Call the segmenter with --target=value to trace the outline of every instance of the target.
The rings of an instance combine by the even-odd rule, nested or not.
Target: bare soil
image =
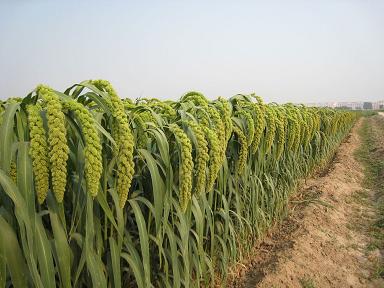
[[[362,143],[357,132],[364,120],[360,119],[344,142],[340,146],[332,162],[326,171],[308,180],[303,185],[296,198],[291,201],[292,211],[290,217],[272,231],[270,235],[256,247],[250,258],[244,263],[239,263],[237,267],[230,272],[236,274],[232,286],[237,287],[301,287],[305,288],[318,287],[384,287],[383,277],[375,277],[377,266],[382,257],[379,249],[368,249],[371,241],[368,229],[375,220],[374,191],[364,188],[363,182],[364,178],[363,166],[355,158],[355,152]]]

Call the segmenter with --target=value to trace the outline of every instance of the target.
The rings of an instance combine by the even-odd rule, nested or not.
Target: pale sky
[[[209,98],[220,96],[229,97],[237,93],[248,93],[255,92],[267,101],[286,102],[298,102],[384,100],[384,1],[206,1],[114,1],[0,0],[0,98],[4,99],[12,96],[24,96],[39,83],[44,83],[58,90],[62,90],[83,80],[101,78],[109,80],[122,98],[153,97],[165,99],[177,99],[184,93],[191,90],[200,91]]]

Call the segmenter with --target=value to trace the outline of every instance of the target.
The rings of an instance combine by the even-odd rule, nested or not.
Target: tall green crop
[[[199,92],[188,92],[178,101],[162,101],[155,98],[121,99],[110,83],[104,80],[90,80],[74,85],[62,92],[40,85],[24,98],[8,100],[0,103],[0,232],[2,257],[0,283],[8,287],[202,287],[217,285],[215,278],[225,283],[228,267],[248,254],[256,242],[272,226],[286,215],[287,201],[297,186],[297,182],[328,161],[359,115],[355,113],[322,108],[309,108],[291,104],[281,105],[264,103],[260,96],[238,94],[227,100],[222,97],[211,101]]]

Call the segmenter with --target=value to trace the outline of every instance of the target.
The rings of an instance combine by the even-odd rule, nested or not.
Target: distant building
[[[363,105],[363,103],[361,102],[352,102],[351,106],[352,110],[361,110]]]
[[[353,101],[347,102],[327,102],[311,103],[305,104],[309,107],[326,107],[338,109],[342,109],[361,110],[372,110],[384,109],[384,99],[383,101],[369,102],[368,101],[364,102],[351,102]]]
[[[363,109],[366,110],[372,110],[373,108],[373,106],[372,102],[364,102],[363,105]]]

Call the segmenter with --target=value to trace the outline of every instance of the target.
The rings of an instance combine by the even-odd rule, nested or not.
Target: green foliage
[[[286,215],[286,204],[299,179],[308,176],[314,168],[328,160],[353,124],[358,115],[351,112],[264,103],[260,97],[253,95],[236,95],[228,100],[221,98],[211,101],[199,92],[189,92],[178,101],[162,101],[155,99],[121,100],[109,82],[102,80],[95,80],[73,85],[62,93],[42,85],[24,98],[0,103],[0,229],[0,286],[35,287],[196,287],[214,286],[214,279],[221,278],[224,284],[228,266],[244,257],[266,230]]]

